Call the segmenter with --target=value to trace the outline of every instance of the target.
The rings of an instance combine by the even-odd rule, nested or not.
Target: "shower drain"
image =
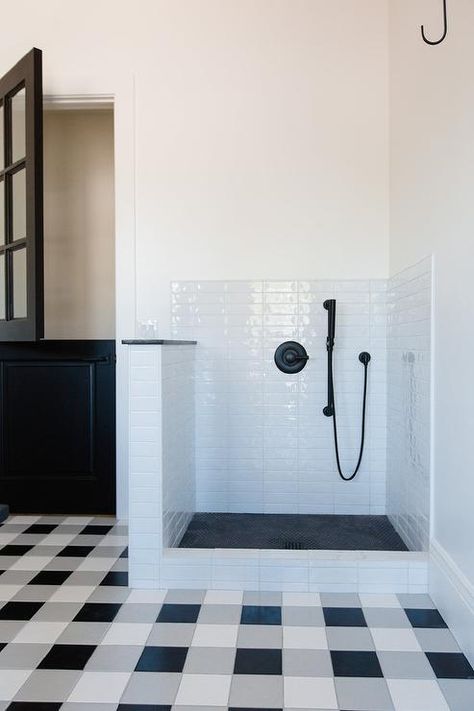
[[[281,547],[284,549],[289,550],[300,550],[305,549],[305,546],[299,541],[294,541],[284,540]]]

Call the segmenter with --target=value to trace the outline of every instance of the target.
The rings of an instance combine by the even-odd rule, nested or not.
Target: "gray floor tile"
[[[57,545],[38,545],[34,547],[31,551],[26,554],[26,557],[33,557],[35,556],[40,557],[56,556],[64,547],[64,545],[61,544]]]
[[[425,654],[421,652],[405,652],[379,651],[377,654],[383,673],[386,678],[397,679],[434,679],[435,677],[433,670]]]
[[[6,642],[10,642],[18,633],[25,625],[28,621],[0,621],[0,643]]]
[[[448,703],[450,711],[471,711],[474,707],[474,680],[444,679],[446,680],[439,680],[440,687]]]
[[[72,539],[68,545],[77,546],[82,546],[80,545],[89,546],[96,546],[103,540],[103,536],[99,535],[78,535]]]
[[[100,586],[94,590],[94,591],[88,599],[88,602],[100,602],[123,603],[127,600],[130,594],[131,590],[125,587]]]
[[[75,571],[68,577],[64,584],[65,585],[92,586],[98,586],[105,576],[107,571]]]
[[[223,674],[228,675],[233,673],[234,663],[235,662],[236,650],[231,648],[219,648],[191,647],[188,652],[184,668],[182,673],[189,674]]]
[[[325,650],[305,650],[283,649],[283,676],[296,676],[324,677],[328,678],[333,676],[333,671],[330,654]]]
[[[229,706],[236,707],[258,707],[278,709],[283,707],[283,676],[251,675],[235,675],[232,679],[230,693]]]
[[[153,625],[152,630],[147,641],[147,646],[190,646],[195,630],[196,624],[180,623],[173,624],[163,623],[158,623]]]
[[[133,672],[140,656],[143,650],[143,646],[111,645],[103,645],[97,647],[87,663],[85,669],[87,671],[104,671]]]
[[[56,643],[59,644],[100,644],[110,626],[110,623],[90,622],[71,622],[58,639]]]
[[[45,657],[52,645],[48,644],[8,644],[0,654],[0,669],[36,669],[41,660]]]
[[[165,603],[186,604],[200,604],[203,602],[206,590],[171,589],[167,593],[164,601]]]
[[[59,588],[59,586],[37,585],[26,585],[11,599],[15,601],[32,601],[43,602],[48,600]]]
[[[281,648],[283,637],[282,627],[277,625],[241,625],[238,631],[237,646],[240,648],[261,648],[259,649]]]
[[[0,585],[25,585],[33,579],[37,573],[37,571],[7,570],[6,570],[2,575],[0,579]]]
[[[397,596],[399,600],[402,607],[409,609],[435,609],[435,605],[430,596],[426,594],[403,594],[401,593]]]
[[[230,605],[224,604],[222,605],[203,605],[200,611],[198,621],[201,624],[239,624],[241,615],[241,605]]]
[[[79,557],[54,557],[44,568],[44,570],[65,571],[71,571],[76,570],[83,561],[83,558]]]
[[[16,545],[34,545],[36,546],[43,541],[47,534],[30,534],[22,533],[17,536],[12,542]]]
[[[114,558],[118,559],[126,546],[102,545],[104,546],[97,546],[89,555],[93,558],[97,557],[108,558]]]
[[[312,607],[298,606],[287,606],[282,609],[282,624],[285,626],[316,626],[321,627],[325,625],[322,607],[310,606]]]
[[[321,605],[324,607],[360,607],[361,603],[359,597],[356,593],[321,593]]]
[[[173,704],[175,699],[182,675],[177,673],[134,672],[133,673],[122,697],[121,703],[150,704],[166,705]]]
[[[351,709],[351,711],[393,711],[394,708],[387,685],[384,679],[358,678],[339,677],[335,679],[336,692],[340,709]]]
[[[282,592],[261,591],[263,592],[255,591],[245,591],[243,597],[243,605],[257,605],[282,606]]]
[[[218,706],[188,706],[182,705],[176,706],[176,705],[172,707],[172,711],[227,711],[227,706],[220,707]]]
[[[66,700],[81,675],[81,671],[75,670],[36,670],[28,678],[15,697],[14,701],[58,702]]]
[[[364,608],[364,616],[369,627],[392,628],[411,628],[412,626],[408,618],[403,609],[391,608],[383,608],[371,607],[369,608]]]
[[[328,642],[329,650],[356,651],[370,651],[375,650],[374,642],[368,628],[360,627],[327,627],[326,631]]]
[[[0,555],[0,570],[8,570],[12,565],[20,560],[20,556],[4,556]]]
[[[415,635],[420,645],[424,652],[455,652],[459,651],[459,647],[453,635],[449,629],[414,628]]]
[[[80,602],[76,603],[62,602],[46,602],[38,611],[34,617],[34,621],[40,621],[71,622],[84,604]]]
[[[128,560],[126,559],[120,559],[120,558],[116,560],[116,562],[112,565],[111,570],[114,571],[123,572],[127,572],[128,570]]]
[[[158,616],[161,606],[159,603],[125,603],[120,609],[114,620],[116,622],[149,622],[154,623]]]
[[[98,703],[93,705],[93,708],[91,708],[91,704],[87,703],[67,702],[61,706],[61,711],[116,711],[117,708],[117,704]]]

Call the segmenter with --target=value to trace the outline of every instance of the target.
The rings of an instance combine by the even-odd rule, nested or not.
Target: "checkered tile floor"
[[[294,593],[246,593],[227,591],[132,591],[127,588],[126,527],[109,519],[13,516],[0,527],[0,711],[21,709],[85,711],[195,709],[309,709],[359,711],[474,711],[474,673],[428,596]]]

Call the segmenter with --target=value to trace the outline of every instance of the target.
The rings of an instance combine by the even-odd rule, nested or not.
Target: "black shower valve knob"
[[[366,352],[361,352],[359,355],[359,361],[365,366],[367,366],[371,359],[371,357],[370,353]]]

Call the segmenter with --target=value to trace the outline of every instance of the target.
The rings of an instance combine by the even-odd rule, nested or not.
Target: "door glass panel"
[[[25,318],[27,315],[27,295],[26,252],[26,248],[13,251],[13,318]]]
[[[5,305],[5,254],[1,254],[0,257],[0,320],[4,320],[6,315],[5,310],[6,312]]]
[[[4,106],[0,105],[0,170],[3,170],[4,166],[4,118],[3,107]]]
[[[13,224],[12,237],[13,241],[26,238],[26,174],[24,168],[13,175],[12,180],[12,210]]]
[[[5,208],[4,185],[4,180],[1,180],[0,183],[0,245],[3,245],[5,242]]]
[[[12,163],[25,157],[26,151],[25,126],[26,110],[25,97],[26,97],[24,88],[17,92],[11,99],[12,136]]]

